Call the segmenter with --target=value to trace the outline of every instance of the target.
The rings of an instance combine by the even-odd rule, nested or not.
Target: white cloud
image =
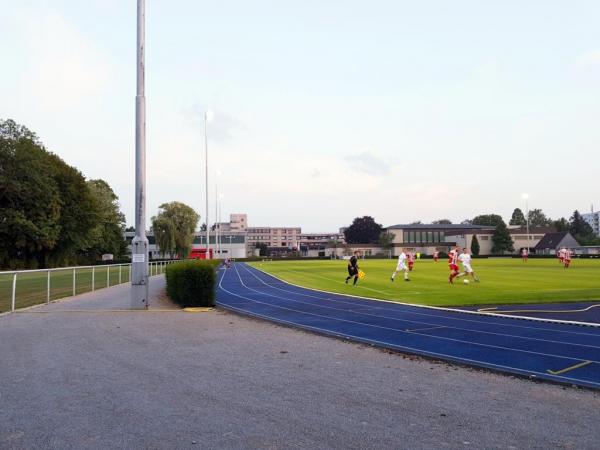
[[[371,151],[367,149],[357,154],[350,155],[345,162],[355,171],[359,173],[376,176],[386,175],[390,173],[394,165],[393,161],[387,161],[376,155]]]
[[[585,70],[589,70],[595,67],[600,66],[600,49],[596,49],[580,54],[577,58],[576,64],[579,69]]]
[[[45,112],[61,111],[82,105],[89,101],[97,101],[96,96],[106,93],[106,89],[112,73],[110,58],[79,30],[70,23],[58,11],[25,9],[19,14],[18,19],[21,23],[24,48],[27,56],[26,69],[20,81],[20,88],[23,97],[34,100],[37,108]]]

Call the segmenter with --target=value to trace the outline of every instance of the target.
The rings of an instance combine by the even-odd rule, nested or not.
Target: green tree
[[[493,244],[492,249],[492,253],[497,254],[501,254],[507,252],[514,252],[514,248],[512,239],[509,231],[507,227],[502,220],[496,227],[492,236],[492,240]]]
[[[562,218],[552,221],[552,222],[551,226],[558,232],[569,231],[570,227],[569,221],[563,217]]]
[[[479,255],[480,251],[480,245],[478,241],[477,235],[473,235],[472,241],[471,244],[471,251],[472,255],[477,256]]]
[[[163,257],[168,252],[172,257],[175,252],[176,247],[175,238],[175,231],[173,222],[168,216],[163,215],[161,216],[155,216],[151,218],[153,232],[155,237],[156,243]]]
[[[46,153],[34,134],[22,126],[18,125],[12,120],[0,121],[0,267],[11,268],[33,268],[46,265],[46,256],[55,246],[59,238],[60,230],[59,220],[61,211],[61,203],[59,189],[52,175],[46,168]]]
[[[378,242],[379,237],[382,231],[382,226],[376,223],[372,217],[368,216],[362,216],[364,217],[355,218],[352,224],[344,232],[346,242],[350,244],[365,243],[373,244]]]
[[[61,210],[59,221],[60,233],[57,243],[50,256],[50,262],[54,265],[66,265],[76,263],[78,255],[86,250],[89,246],[92,231],[98,218],[97,205],[86,183],[84,176],[76,169],[68,165],[56,155],[48,152],[47,159],[47,169],[52,175],[58,187],[60,196]]]
[[[174,248],[175,252],[185,258],[189,253],[193,244],[194,232],[200,216],[190,207],[182,202],[176,202],[165,203],[159,206],[159,211],[157,215],[151,219],[154,224],[158,219],[158,223],[163,225],[168,222],[172,230],[174,242]]]
[[[474,225],[491,226],[495,227],[501,224],[505,224],[501,216],[496,214],[486,214],[484,215],[479,215],[472,219],[472,224]]]
[[[447,225],[452,224],[452,221],[448,219],[438,219],[440,220],[436,220],[432,221],[432,224],[441,225]]]
[[[87,253],[90,258],[96,260],[100,258],[102,254],[109,253],[114,255],[118,260],[125,254],[127,249],[123,234],[125,229],[125,218],[120,209],[118,198],[110,186],[104,180],[99,179],[87,181],[87,185],[96,205],[96,216],[95,225],[92,229],[90,235]]]
[[[552,221],[545,215],[541,209],[533,209],[528,212],[529,223],[530,227],[545,227],[551,225]]]
[[[569,231],[573,236],[579,243],[581,245],[595,245],[599,240],[595,235],[592,228],[589,224],[581,215],[578,210],[575,210],[572,215],[569,222]]]
[[[388,249],[393,247],[394,234],[387,231],[382,231],[379,236],[378,243],[382,248]]]
[[[11,120],[0,121],[0,264],[32,267],[76,263],[78,258],[89,247],[91,231],[98,216],[97,206],[81,173],[64,162],[61,158],[45,149],[33,132]]]
[[[514,225],[525,226],[526,224],[526,219],[521,209],[519,208],[515,208],[512,214],[511,218],[509,222],[509,225]]]

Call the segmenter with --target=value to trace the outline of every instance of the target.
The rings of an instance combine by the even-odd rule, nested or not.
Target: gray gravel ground
[[[561,448],[599,448],[600,393],[541,383],[419,359],[282,327],[220,311],[204,313],[164,312],[103,312],[98,309],[127,307],[129,291],[127,284],[21,313],[0,317],[0,448],[5,449],[155,449],[268,449],[291,448],[318,449]],[[164,283],[163,277],[152,278],[153,311],[172,307],[161,294]]]

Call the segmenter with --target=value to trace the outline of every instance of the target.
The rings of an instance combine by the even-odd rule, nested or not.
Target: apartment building
[[[236,232],[243,232],[247,231],[248,225],[247,218],[247,214],[230,214],[229,231]]]
[[[600,213],[592,211],[591,213],[582,214],[583,219],[591,226],[594,232],[597,236],[600,236]]]
[[[248,245],[252,246],[256,246],[256,244],[265,244],[269,247],[286,247],[292,249],[299,249],[299,239],[301,232],[301,227],[247,227],[246,232]]]

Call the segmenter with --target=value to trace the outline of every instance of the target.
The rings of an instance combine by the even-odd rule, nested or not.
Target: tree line
[[[13,269],[44,268],[96,262],[104,254],[109,253],[120,259],[125,253],[127,248],[124,238],[125,218],[121,211],[117,195],[103,179],[87,180],[80,171],[69,165],[58,156],[46,149],[35,133],[11,120],[0,120],[0,267]]]
[[[546,216],[541,209],[533,209],[528,212],[529,224],[530,228],[539,227],[545,227],[558,232],[565,231],[570,232],[580,245],[600,245],[600,238],[594,234],[592,227],[585,221],[579,212],[575,210],[569,219],[563,218],[553,220]],[[386,248],[392,247],[393,235],[387,231],[370,216],[356,217],[352,223],[344,232],[345,239],[348,244],[376,244]],[[460,224],[469,225],[478,225],[494,227],[494,231],[492,235],[492,253],[499,254],[515,251],[512,238],[508,227],[501,215],[492,213],[479,215],[471,219],[464,220]],[[527,219],[520,208],[515,208],[508,225],[526,227]],[[476,235],[474,236],[471,249],[473,254],[478,254],[480,246]],[[453,224],[449,219],[439,219],[431,223],[440,225]],[[411,224],[422,224],[422,221],[415,221]]]

